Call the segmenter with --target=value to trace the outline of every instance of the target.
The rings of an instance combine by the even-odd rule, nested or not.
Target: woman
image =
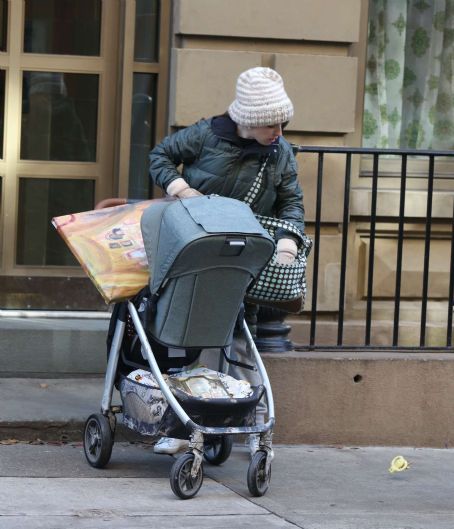
[[[185,198],[207,194],[215,194],[245,201],[256,214],[277,217],[291,222],[304,232],[304,221],[303,194],[297,179],[297,166],[291,145],[282,137],[283,129],[293,115],[293,105],[285,91],[282,78],[275,70],[263,67],[255,67],[244,72],[237,78],[236,97],[225,114],[201,121],[166,138],[150,152],[150,174],[155,184],[161,187],[168,195]],[[296,239],[288,232],[282,229],[276,232],[277,252],[277,261],[282,264],[291,264],[297,255]],[[184,441],[162,438],[155,447],[155,453],[174,453],[185,445]],[[246,321],[254,323],[256,319],[257,306],[246,306]],[[251,453],[257,449],[258,437],[250,436]],[[235,345],[239,356],[244,345],[236,340]],[[256,421],[263,421],[263,409]],[[176,168],[183,165],[182,174]]]

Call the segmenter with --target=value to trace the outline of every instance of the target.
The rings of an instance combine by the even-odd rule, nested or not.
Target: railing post
[[[447,347],[452,347],[452,326],[453,322],[454,288],[454,201],[453,203],[453,212],[451,222],[451,245],[450,268],[450,275],[448,295],[448,304],[447,327],[447,339],[446,343]]]
[[[317,310],[318,284],[318,274],[320,246],[321,218],[323,179],[323,167],[324,159],[323,152],[319,152],[318,161],[317,188],[316,207],[315,228],[313,257],[313,268],[312,289],[311,312],[310,337],[310,348],[315,345]]]
[[[393,335],[393,346],[397,346],[399,338],[400,299],[401,291],[402,260],[403,256],[403,243],[404,233],[405,211],[406,188],[407,166],[407,155],[402,154],[401,175],[400,199],[399,214],[398,241],[397,251],[396,266],[395,298],[394,314]]]
[[[346,270],[347,254],[348,231],[349,215],[350,193],[351,165],[351,153],[347,153],[346,158],[345,180],[344,189],[344,200],[343,211],[342,234],[341,259],[340,273],[339,294],[338,315],[338,330],[337,345],[341,346],[343,342],[344,311],[345,297]]]
[[[377,200],[378,186],[378,178],[379,154],[375,152],[373,163],[373,175],[372,186],[370,232],[369,254],[368,267],[367,297],[366,320],[365,345],[370,346],[371,336],[372,308],[373,292],[374,268],[375,249],[376,227]]]
[[[427,198],[426,223],[425,230],[424,260],[423,273],[423,284],[422,291],[421,312],[420,341],[420,346],[425,346],[426,336],[427,310],[429,275],[430,252],[432,215],[433,196],[434,178],[434,155],[429,155],[429,168]]]

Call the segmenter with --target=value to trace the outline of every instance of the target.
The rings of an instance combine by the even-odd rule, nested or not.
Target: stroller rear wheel
[[[263,451],[258,451],[253,456],[248,469],[247,480],[248,488],[251,494],[256,497],[259,497],[264,495],[268,489],[271,477],[271,466],[267,472],[266,470],[266,464],[267,454]]]
[[[191,475],[192,464],[195,458],[194,454],[190,453],[185,453],[176,460],[171,469],[170,476],[170,482],[171,488],[175,495],[182,499],[189,499],[195,496],[201,487],[203,480],[203,469],[201,464],[197,474],[194,479]]]
[[[225,462],[229,457],[231,453],[233,445],[233,441],[232,436],[211,436],[205,438],[204,445],[204,456],[206,460],[210,463],[214,465],[219,465]]]
[[[103,468],[109,461],[111,456],[114,438],[108,418],[99,413],[90,415],[85,424],[83,442],[85,455],[89,464],[96,468]]]

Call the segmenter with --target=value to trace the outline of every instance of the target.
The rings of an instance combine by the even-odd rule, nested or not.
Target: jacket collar
[[[276,151],[279,140],[268,146],[262,145],[252,139],[246,139],[239,137],[236,131],[238,126],[234,123],[227,113],[222,115],[216,116],[211,119],[211,127],[212,131],[216,136],[233,144],[239,147],[242,151],[241,158],[251,155],[267,156]]]

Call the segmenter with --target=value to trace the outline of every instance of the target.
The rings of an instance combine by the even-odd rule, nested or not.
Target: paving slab
[[[169,486],[168,478],[108,478],[103,477],[85,478],[23,478],[7,477],[0,480],[0,517],[17,515],[38,516],[83,516],[92,513],[102,513],[113,518],[123,516],[125,512],[130,516],[166,516],[170,513],[188,516],[201,515],[254,515],[267,514],[266,509],[246,500],[215,481],[207,479],[202,493],[189,501],[177,501]]]
[[[101,512],[94,512],[89,516],[80,517],[76,516],[43,517],[31,516],[4,517],[2,529],[130,529],[173,529],[177,528],[194,529],[232,529],[232,524],[248,529],[295,529],[294,525],[272,514],[254,515],[217,515],[209,516],[201,515],[191,516],[187,515],[147,516],[130,515],[126,513],[116,519]]]
[[[301,445],[297,447],[280,445],[276,450],[270,494],[252,501],[304,529],[451,529],[454,525],[454,506],[452,500],[454,485],[454,450],[396,447],[325,447]],[[247,495],[247,489],[241,477],[238,457],[229,465],[210,469],[210,475],[240,494]],[[389,473],[390,462],[397,455],[403,455],[410,464],[409,470],[398,473]]]
[[[454,476],[454,450],[401,447],[356,447],[297,445],[276,445],[270,489],[262,498],[252,498],[247,490],[246,477],[249,460],[247,449],[243,444],[235,444],[230,458],[220,467],[204,464],[205,481],[195,499],[182,501],[174,497],[170,489],[168,477],[174,457],[155,455],[148,444],[115,443],[111,460],[104,470],[93,469],[86,463],[81,444],[26,444],[0,445],[0,529],[55,529],[63,527],[88,529],[162,527],[224,527],[241,526],[254,528],[355,529],[452,529],[454,525],[454,506],[452,499]],[[403,455],[411,465],[407,471],[392,474],[388,471],[392,457]]]
[[[153,453],[150,446],[125,443],[116,443],[111,461],[105,470],[93,469],[86,463],[81,444],[36,444],[15,443],[11,445],[0,445],[0,528],[5,529],[55,529],[68,528],[95,529],[107,527],[117,529],[146,528],[231,528],[234,523],[250,529],[273,528],[289,529],[295,526],[206,475],[199,495],[188,501],[182,501],[176,498],[171,491],[168,477],[174,458],[169,456],[158,456]]]

